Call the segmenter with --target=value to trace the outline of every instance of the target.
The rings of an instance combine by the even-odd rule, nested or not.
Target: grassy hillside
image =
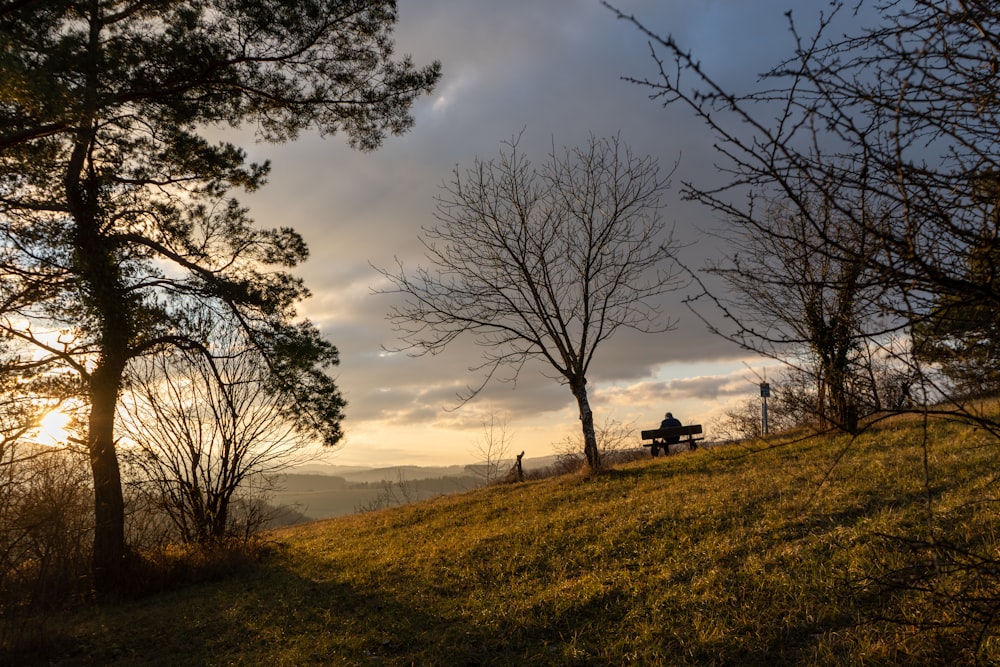
[[[995,571],[945,548],[949,543],[995,557],[1000,544],[994,507],[997,451],[994,439],[970,427],[937,423],[926,449],[920,423],[900,421],[870,431],[852,443],[847,437],[725,447],[634,463],[598,476],[572,476],[476,490],[404,507],[303,525],[274,533],[275,550],[263,563],[226,579],[131,602],[84,609],[47,620],[47,644],[31,653],[37,664],[200,665],[333,665],[918,664],[1000,661],[1000,650],[994,637],[977,635],[976,617],[1000,597]],[[933,552],[921,548],[932,532],[937,543]],[[938,577],[925,567],[937,557]]]

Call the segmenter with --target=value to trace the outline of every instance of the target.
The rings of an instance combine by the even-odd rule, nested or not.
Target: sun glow
[[[53,410],[48,413],[40,420],[37,441],[42,444],[50,446],[64,445],[68,442],[69,434],[68,428],[71,418],[71,416],[60,410]]]

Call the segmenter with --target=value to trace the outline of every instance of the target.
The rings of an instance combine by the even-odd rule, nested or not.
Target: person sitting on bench
[[[683,426],[682,424],[678,419],[674,418],[671,412],[667,412],[664,419],[661,421],[660,428],[663,429]],[[665,444],[678,444],[680,439],[679,436],[673,436],[665,439]]]
[[[701,437],[694,437],[703,433],[702,425],[696,424],[685,426],[668,412],[658,428],[641,431],[642,440],[650,443],[643,442],[643,446],[650,446],[652,456],[656,458],[663,449],[664,455],[669,454],[671,446],[683,442],[687,444],[690,451],[698,448],[696,442],[705,439]]]

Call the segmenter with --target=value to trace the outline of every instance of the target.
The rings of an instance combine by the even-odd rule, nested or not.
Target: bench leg
[[[659,447],[656,441],[654,440],[651,446],[651,453],[652,457],[658,457],[659,453]]]

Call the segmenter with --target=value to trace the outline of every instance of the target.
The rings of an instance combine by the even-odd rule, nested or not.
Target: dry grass
[[[958,546],[980,555],[998,555],[995,477],[998,444],[981,430],[950,423],[934,423],[926,441],[919,422],[894,421],[857,437],[790,439],[713,449],[627,464],[601,475],[576,475],[487,488],[403,507],[299,526],[274,533],[276,552],[260,565],[234,576],[131,602],[80,609],[50,621],[47,646],[33,648],[30,658],[40,664],[199,665],[352,665],[889,664],[970,663],[1000,661],[1000,649],[974,600],[1000,600],[1000,591],[986,567],[954,567]]]

